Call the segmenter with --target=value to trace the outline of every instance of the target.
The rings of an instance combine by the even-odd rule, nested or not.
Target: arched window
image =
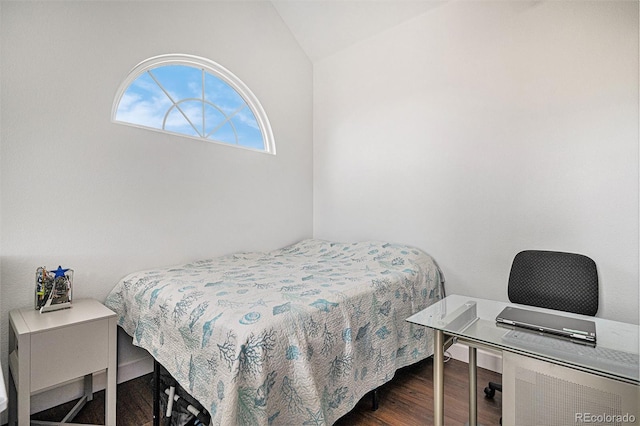
[[[232,73],[215,62],[195,56],[174,54],[154,57],[141,62],[129,74],[117,92],[111,117],[114,122],[255,150],[275,154],[274,138],[266,114],[255,95]]]

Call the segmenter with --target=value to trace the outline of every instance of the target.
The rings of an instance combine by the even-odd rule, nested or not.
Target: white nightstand
[[[31,307],[10,311],[9,351],[9,425],[17,424],[21,426],[30,424],[30,399],[32,394],[57,386],[74,379],[84,377],[85,395],[64,420],[70,421],[83,405],[93,397],[92,382],[93,373],[106,370],[107,376],[105,395],[105,425],[116,426],[116,314],[97,301],[90,299],[74,300],[71,308],[42,314]]]

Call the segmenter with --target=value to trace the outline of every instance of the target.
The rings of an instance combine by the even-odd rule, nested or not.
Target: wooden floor
[[[371,396],[367,395],[357,404],[353,410],[334,424],[338,426],[362,425],[367,426],[389,425],[398,426],[420,426],[433,424],[433,403],[432,360],[428,359],[398,371],[394,379],[379,389],[379,410],[371,411]],[[117,424],[125,426],[152,426],[152,382],[150,374],[118,385],[117,396]],[[468,405],[468,368],[466,363],[451,359],[445,366],[445,425],[462,425],[467,421]],[[484,425],[498,425],[501,414],[501,394],[497,393],[493,401],[484,397],[483,389],[488,381],[500,381],[500,374],[478,368],[478,422]],[[93,401],[89,402],[75,418],[73,422],[102,424],[104,420],[104,391],[95,394]],[[71,402],[31,416],[33,420],[60,421],[75,403]]]

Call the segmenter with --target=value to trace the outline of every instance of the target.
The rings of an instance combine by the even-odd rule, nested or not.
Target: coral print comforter
[[[405,319],[440,299],[443,292],[441,274],[434,260],[423,251],[407,246],[379,242],[335,243],[318,240],[305,240],[291,246],[270,252],[240,253],[175,267],[134,273],[121,280],[107,298],[106,305],[119,315],[119,324],[133,339],[134,344],[147,350],[178,382],[211,413],[213,425],[330,425],[347,412],[368,392],[390,380],[397,369],[423,359],[432,354],[432,337],[425,328],[407,323]]]

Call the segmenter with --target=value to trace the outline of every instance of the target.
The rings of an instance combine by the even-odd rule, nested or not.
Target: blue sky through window
[[[115,115],[117,121],[194,137],[266,151],[263,135],[255,115],[243,97],[232,87],[220,78],[199,67],[187,65],[163,65],[145,70],[126,88],[119,101]]]

